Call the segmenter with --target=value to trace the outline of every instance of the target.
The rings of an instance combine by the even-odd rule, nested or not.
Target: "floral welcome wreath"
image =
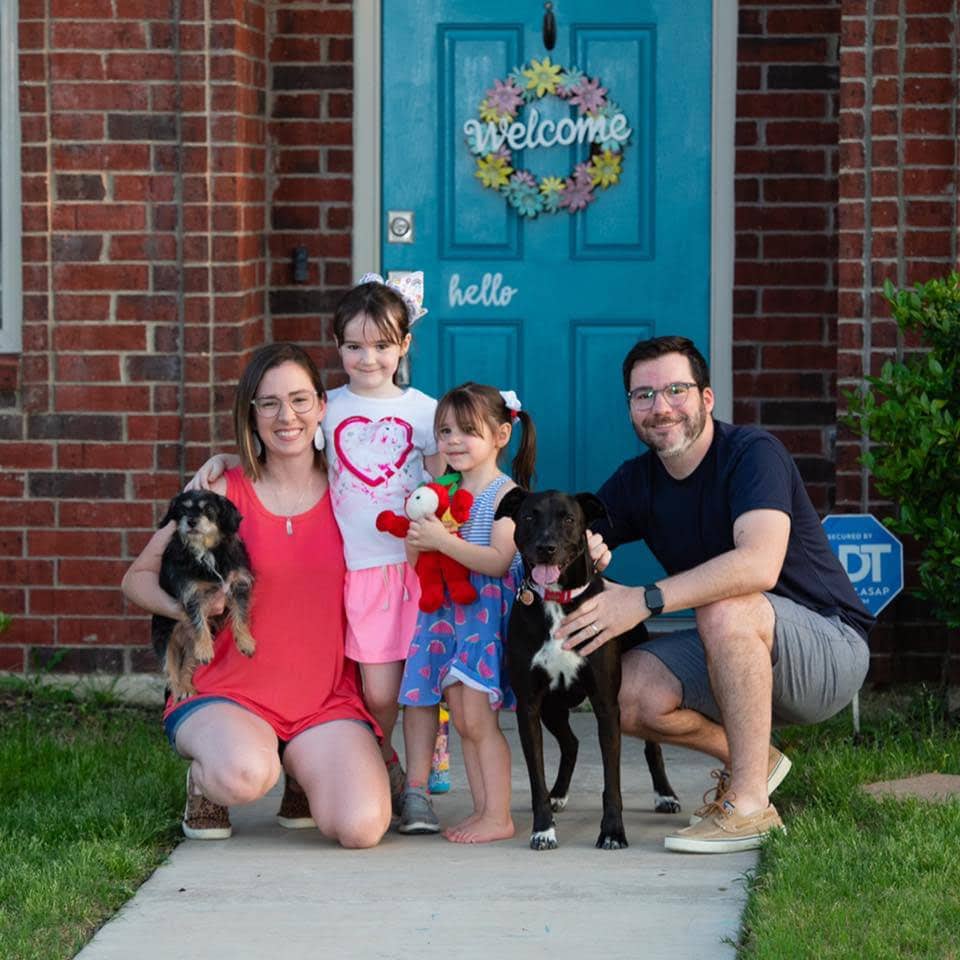
[[[468,146],[475,156],[476,176],[485,187],[502,193],[521,216],[533,218],[542,213],[555,213],[563,209],[570,213],[585,209],[596,198],[595,187],[604,190],[620,181],[622,152],[630,133],[620,107],[609,99],[598,78],[590,78],[575,66],[565,69],[545,56],[541,62],[533,58],[527,66],[514,68],[505,81],[496,80],[479,105],[479,117],[488,130],[485,136],[474,119],[465,124]],[[512,152],[506,141],[506,134],[522,106],[549,95],[557,96],[578,108],[578,118],[592,118],[594,132],[588,160],[577,164],[568,178],[545,176],[539,179],[530,171],[513,169]],[[486,150],[497,128],[501,134],[499,147],[493,151]],[[618,136],[612,135],[610,127],[619,119],[623,120]]]

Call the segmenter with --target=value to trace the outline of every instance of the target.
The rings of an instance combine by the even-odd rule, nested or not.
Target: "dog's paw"
[[[533,850],[549,850],[556,849],[558,846],[555,827],[552,826],[546,830],[534,832],[531,836],[530,841],[530,848]]]
[[[627,849],[629,845],[623,829],[606,832],[602,830],[595,845],[598,849],[609,850]]]
[[[678,799],[673,796],[663,796],[655,793],[655,799],[654,812],[668,814],[672,814],[681,812],[681,805]]]
[[[256,649],[253,643],[242,644],[238,642],[236,645],[239,652],[244,656],[250,658],[254,656]]]
[[[549,799],[552,812],[559,812],[563,810],[567,804],[568,800],[568,795],[566,795],[555,797],[551,795]]]

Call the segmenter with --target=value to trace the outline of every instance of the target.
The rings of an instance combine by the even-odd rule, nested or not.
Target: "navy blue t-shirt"
[[[874,620],[860,600],[830,546],[792,457],[777,439],[763,430],[714,421],[714,437],[706,456],[691,475],[679,481],[670,476],[652,451],[622,464],[598,492],[610,515],[610,521],[593,525],[611,547],[643,539],[669,575],[686,571],[734,548],[733,521],[750,510],[773,509],[786,513],[791,520],[788,548],[778,582],[772,591],[826,616],[837,615],[866,638]]]

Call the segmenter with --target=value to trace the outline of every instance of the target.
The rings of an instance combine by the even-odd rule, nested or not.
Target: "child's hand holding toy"
[[[438,548],[447,536],[457,535],[460,526],[468,519],[473,497],[467,490],[455,489],[460,475],[445,475],[436,481],[417,487],[405,502],[405,518],[390,511],[382,511],[376,519],[377,529],[405,539],[411,546],[419,551],[416,568],[421,587],[420,610],[432,613],[442,605],[444,597],[444,582],[453,601],[460,604],[469,604],[476,600],[477,594],[469,579],[469,572],[462,564],[440,552]]]

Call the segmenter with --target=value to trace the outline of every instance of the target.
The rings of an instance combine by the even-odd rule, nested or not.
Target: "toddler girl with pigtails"
[[[399,700],[404,706],[404,728],[408,769],[399,830],[406,833],[436,832],[438,822],[427,794],[437,704],[444,698],[462,743],[463,756],[474,807],[469,817],[443,831],[448,841],[477,844],[511,837],[515,831],[510,812],[510,752],[498,722],[498,709],[514,704],[505,674],[504,640],[521,562],[514,543],[514,521],[509,517],[493,520],[501,499],[514,486],[529,487],[534,470],[536,439],[533,423],[514,393],[471,382],[447,392],[438,403],[435,420],[438,449],[451,469],[460,473],[460,486],[474,496],[469,520],[454,534],[434,515],[411,523],[407,536],[408,558],[414,564],[420,551],[437,550],[466,566],[479,599],[468,605],[455,604],[448,595],[436,613],[420,612],[403,673]],[[512,465],[513,480],[499,468],[499,463],[518,424],[523,430],[520,446]]]

